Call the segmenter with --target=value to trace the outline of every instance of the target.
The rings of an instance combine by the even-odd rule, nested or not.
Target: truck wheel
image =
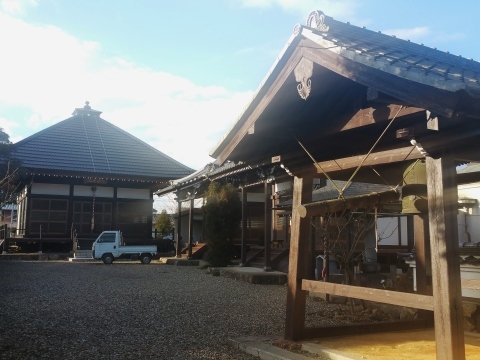
[[[142,264],[149,264],[151,261],[151,255],[149,254],[142,254],[140,259]]]
[[[109,254],[105,254],[102,256],[102,260],[104,264],[111,264],[114,260],[114,259],[113,255]]]

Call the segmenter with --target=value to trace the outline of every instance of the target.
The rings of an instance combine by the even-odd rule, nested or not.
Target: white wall
[[[408,243],[407,232],[407,216],[398,217],[383,217],[378,219],[377,224],[380,240],[379,245],[392,245],[397,246],[401,245],[406,247]],[[400,233],[399,230],[399,223],[398,219],[400,219]],[[400,234],[400,240],[399,237],[399,232]]]
[[[56,195],[69,196],[70,192],[70,185],[68,184],[59,184],[37,183],[33,183],[31,187],[31,193],[33,194],[52,195]]]
[[[480,242],[480,206],[479,202],[480,198],[480,183],[476,183],[472,184],[458,185],[458,195],[459,199],[465,198],[478,200],[472,208],[464,208],[459,209],[457,221],[458,221],[458,238],[459,242],[466,241],[466,232],[470,233],[471,242]]]
[[[142,189],[122,188],[118,188],[117,191],[117,198],[134,199],[146,199],[144,200],[150,199],[150,193],[149,189]]]
[[[75,185],[74,188],[74,196],[85,196],[92,197],[94,192],[91,185]],[[113,198],[114,191],[113,187],[108,187],[96,186],[95,196],[98,197]]]

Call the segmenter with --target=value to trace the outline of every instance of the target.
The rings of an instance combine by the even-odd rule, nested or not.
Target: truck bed
[[[125,254],[150,253],[156,253],[158,248],[154,245],[125,245],[123,246],[119,246],[118,251]]]

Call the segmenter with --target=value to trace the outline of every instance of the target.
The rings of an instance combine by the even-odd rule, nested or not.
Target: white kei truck
[[[123,239],[121,231],[103,231],[94,242],[92,246],[92,257],[95,259],[101,259],[104,264],[111,264],[116,259],[125,259],[140,260],[142,264],[149,264],[151,260],[157,253],[157,246],[153,245],[125,245]]]

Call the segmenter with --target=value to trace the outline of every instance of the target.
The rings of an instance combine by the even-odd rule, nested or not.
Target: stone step
[[[70,262],[82,263],[85,262],[98,262],[102,260],[99,260],[91,258],[75,258],[69,257],[68,260]]]
[[[76,250],[74,254],[74,258],[81,259],[92,258],[92,250]]]

